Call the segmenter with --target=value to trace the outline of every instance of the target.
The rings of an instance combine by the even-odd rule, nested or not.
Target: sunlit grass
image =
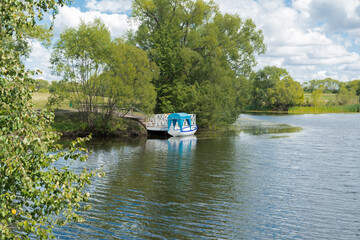
[[[339,106],[341,105],[333,106],[325,106],[313,107],[315,106],[309,107],[293,107],[288,110],[289,113],[341,113],[356,112],[360,112],[360,104],[356,104],[352,105],[347,105]]]
[[[331,102],[336,102],[336,94],[330,93],[325,93],[327,94],[323,94],[320,100],[322,101],[320,102],[326,103],[324,104]],[[304,104],[308,104],[307,103],[311,104],[313,102],[311,97],[311,93],[304,93]]]
[[[34,92],[32,98],[33,101],[35,105],[35,108],[41,109],[45,108],[48,101],[49,96],[50,98],[50,93],[42,93]],[[63,101],[58,105],[53,108],[64,110],[74,110],[74,109],[70,107],[70,101],[66,99]]]

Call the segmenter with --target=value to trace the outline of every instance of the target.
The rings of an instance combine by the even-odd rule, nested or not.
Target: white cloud
[[[65,27],[76,27],[80,24],[81,20],[87,22],[91,22],[96,18],[100,18],[110,30],[112,36],[115,37],[123,36],[127,31],[132,29],[136,29],[137,27],[136,23],[132,22],[130,18],[125,14],[109,14],[96,11],[81,12],[80,9],[72,7],[64,6],[60,10],[55,20],[55,35],[57,35],[63,31]]]
[[[340,31],[352,29],[356,29],[360,28],[360,18],[359,14],[357,10],[360,6],[360,2],[357,0],[313,0],[310,4],[310,13],[316,24],[323,23],[329,30],[334,31]]]
[[[112,37],[120,37],[125,35],[127,31],[138,28],[137,24],[131,21],[131,19],[125,14],[111,14],[103,13],[99,11],[91,11],[83,12],[78,8],[65,6],[59,9],[59,13],[56,17],[54,24],[54,42],[58,39],[62,31],[66,28],[72,28],[76,27],[83,21],[87,22],[87,23],[92,21],[96,18],[100,18],[109,29],[111,33]],[[51,75],[50,66],[50,62],[51,50],[46,49],[37,42],[35,42],[30,58],[26,61],[26,65],[31,69],[36,69],[34,68],[40,66],[40,70],[45,74],[35,77],[51,80],[58,80],[58,77]]]
[[[286,6],[282,0],[276,0],[272,1],[264,0],[239,0],[235,2],[228,0],[218,1],[221,11],[226,12],[237,13],[243,18],[252,18],[256,24],[258,28],[263,30],[268,50],[266,54],[258,57],[259,64],[257,68],[268,65],[273,65],[285,68],[288,70],[295,80],[302,82],[315,78],[336,76],[343,80],[353,78],[360,74],[360,67],[358,71],[353,67],[351,72],[347,72],[347,78],[343,77],[338,65],[343,65],[347,66],[355,62],[359,61],[359,54],[348,50],[348,47],[352,47],[355,39],[350,39],[344,34],[334,33],[335,29],[341,29],[349,33],[349,29],[360,38],[360,34],[355,30],[360,23],[360,1],[356,0],[345,0],[345,2],[336,0],[296,0],[292,1],[291,7]],[[334,13],[336,18],[332,18]],[[356,41],[360,45],[360,40]]]
[[[343,70],[348,71],[359,71],[360,67],[360,61],[358,61],[360,60],[356,61],[350,64],[343,66]],[[358,77],[360,78],[360,73]]]
[[[49,68],[50,66],[50,62],[51,50],[46,48],[42,46],[40,42],[36,41],[31,41],[32,50],[29,57],[25,62],[26,67],[31,70],[39,69],[42,73],[42,74],[34,76],[34,78],[38,79],[53,80],[57,79],[56,77],[51,75],[51,72]]]
[[[86,7],[92,11],[108,12],[115,13],[125,13],[131,10],[131,5],[132,1],[130,0],[103,0],[99,1],[95,0],[90,0],[86,3]]]
[[[259,29],[263,30],[268,50],[266,54],[257,57],[259,63],[256,69],[269,65],[273,65],[287,69],[294,79],[301,82],[329,77],[344,81],[360,78],[360,0],[293,0],[289,6],[284,5],[284,0],[216,0],[222,12],[235,13],[244,18],[252,18]],[[130,29],[137,29],[137,23],[130,23],[129,16],[131,9],[131,0],[87,0],[82,9],[90,9],[86,12],[74,7],[62,7],[55,21],[55,36],[59,36],[65,27],[77,27],[81,20],[89,22],[96,18],[100,18],[108,27],[113,37],[123,36]],[[30,58],[26,63],[40,66],[45,73],[44,77],[49,79],[48,60],[51,52],[36,43]]]

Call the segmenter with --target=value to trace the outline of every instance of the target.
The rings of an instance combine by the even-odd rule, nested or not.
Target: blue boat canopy
[[[169,130],[171,126],[175,126],[177,122],[179,126],[182,131],[182,128],[185,120],[188,124],[191,129],[191,115],[190,115],[186,113],[172,113],[167,117],[168,123],[168,130]]]

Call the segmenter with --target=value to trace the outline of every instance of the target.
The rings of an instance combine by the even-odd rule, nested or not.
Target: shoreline
[[[51,125],[53,130],[61,135],[61,139],[67,139],[81,137],[86,137],[90,135],[95,138],[120,138],[124,139],[135,138],[140,138],[145,137],[148,135],[147,131],[139,122],[132,119],[127,119],[118,117],[114,117],[105,130],[99,123],[95,121],[95,127],[91,129],[87,128],[87,124],[84,120],[82,113],[71,111],[67,111],[61,110],[59,111],[55,111],[55,117],[54,121]]]
[[[139,122],[132,119],[116,118],[113,121],[121,125],[121,129],[114,129],[105,131],[97,129],[90,130],[88,129],[78,129],[67,129],[72,127],[63,123],[62,128],[53,127],[53,130],[57,132],[61,135],[61,139],[70,139],[80,137],[86,137],[91,134],[93,138],[112,139],[121,139],[125,140],[130,139],[150,138],[154,135],[149,134],[145,128]],[[239,117],[234,123],[229,125],[222,130],[214,131],[203,129],[200,130],[198,135],[202,136],[211,135],[228,135],[235,131],[241,131],[253,134],[283,133],[298,132],[303,128],[295,126],[250,118],[243,117]],[[323,114],[346,113],[359,113],[357,112],[326,112],[316,113],[312,112],[306,113],[291,113],[280,111],[245,111],[244,114],[282,114],[286,115],[309,114]],[[76,113],[72,112],[60,112],[64,115],[77,115]]]

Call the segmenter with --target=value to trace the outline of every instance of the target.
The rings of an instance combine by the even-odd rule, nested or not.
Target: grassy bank
[[[130,119],[126,119],[118,117],[114,117],[110,122],[108,126],[104,129],[100,122],[95,122],[95,126],[91,129],[87,128],[87,123],[84,114],[78,112],[62,110],[56,110],[55,113],[55,119],[51,127],[56,131],[62,133],[64,137],[81,137],[86,136],[90,134],[95,137],[119,137],[123,138],[134,137],[146,136],[147,132],[142,125],[138,122]]]
[[[146,130],[136,121],[122,118],[118,117],[114,117],[106,128],[106,129],[102,126],[100,118],[92,129],[88,129],[88,125],[84,114],[80,113],[75,109],[70,107],[69,100],[63,100],[56,108],[55,113],[55,117],[54,121],[51,125],[54,130],[60,132],[65,137],[81,137],[89,135],[90,133],[95,137],[113,137],[126,138],[131,137],[146,136],[147,134]],[[33,101],[36,108],[42,109],[46,107],[50,93],[42,93],[34,92],[33,95]]]
[[[293,107],[288,110],[288,113],[297,113],[295,114],[302,113],[343,113],[360,112],[360,104],[354,104],[356,105],[330,106],[325,106],[313,107],[315,106],[309,107]]]

